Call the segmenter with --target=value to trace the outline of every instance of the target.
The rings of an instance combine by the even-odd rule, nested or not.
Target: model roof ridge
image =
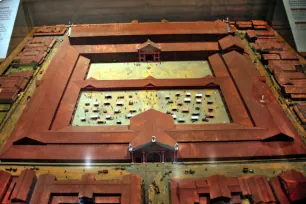
[[[135,20],[139,23],[135,23],[134,20],[130,22],[116,23],[112,23],[88,24],[73,24],[73,27],[93,27],[107,25],[118,25],[123,24],[121,25],[138,24],[150,24],[154,23],[158,24],[169,23],[171,24],[184,23],[188,24],[193,23],[217,23],[221,24],[226,23],[221,20],[221,19],[217,19],[213,21],[206,20],[192,21],[156,21],[144,22],[140,22],[137,20]],[[51,25],[50,27],[52,27]]]
[[[138,50],[141,50],[147,47],[151,47],[157,49],[157,50],[161,50],[160,44],[158,44],[154,42],[149,39],[147,41],[139,45]]]
[[[264,95],[266,99],[264,103],[260,104],[265,106],[263,107],[257,103],[247,106],[251,113],[257,112],[258,111],[265,107],[268,113],[273,121],[273,123],[267,124],[262,123],[259,118],[255,119],[255,124],[258,123],[262,124],[263,126],[270,125],[265,128],[271,128],[271,125],[275,126],[280,132],[277,136],[281,136],[282,140],[284,135],[288,137],[288,139],[294,139],[296,135],[295,131],[291,123],[287,119],[284,113],[269,89],[268,88],[265,83],[261,82],[259,78],[259,73],[253,65],[251,61],[248,60],[246,56],[243,55],[236,51],[232,51],[222,55],[231,73],[233,68],[234,69],[232,74],[235,79],[236,83],[240,81],[244,83],[246,82],[245,80],[241,78],[241,72],[245,71],[251,80],[247,81],[249,83],[250,83],[248,87],[252,87],[252,94],[246,92],[247,88],[241,86],[239,91],[242,93],[243,98],[253,97],[254,99],[254,94],[261,95],[257,97],[256,101],[259,101],[261,96]],[[263,109],[262,112],[266,112]]]
[[[131,129],[136,131],[138,130],[140,131],[133,139],[130,144],[133,149],[133,151],[148,145],[156,144],[164,147],[170,149],[174,149],[177,142],[168,134],[167,135],[166,130],[175,128],[173,117],[161,112],[154,109],[150,109],[140,114],[139,114],[131,118],[130,127]]]
[[[176,34],[180,34],[184,35],[189,34],[228,34],[227,24],[219,19],[215,21],[208,21],[186,22],[166,22],[168,23],[160,22],[134,23],[122,23],[102,24],[85,26],[83,25],[75,25],[72,27],[71,38],[78,37],[83,37],[106,36],[115,36],[138,35],[153,35]],[[177,26],[181,26],[181,29],[172,29]]]
[[[220,46],[222,50],[226,50],[234,46],[238,47],[236,48],[242,48],[240,49],[244,50],[244,46],[241,40],[237,37],[235,37],[231,35],[227,35],[227,36],[223,38],[218,41]]]
[[[276,203],[276,200],[267,180],[266,177],[259,175],[248,176],[230,177],[216,174],[211,176],[202,178],[178,179],[171,179],[169,180],[171,191],[171,199],[174,204],[186,203],[187,201],[192,202],[197,202],[201,197],[205,197],[209,200],[225,199],[226,200],[230,199],[232,201],[237,199],[236,195],[248,196],[252,196],[254,203]],[[240,196],[237,198],[240,199]]]

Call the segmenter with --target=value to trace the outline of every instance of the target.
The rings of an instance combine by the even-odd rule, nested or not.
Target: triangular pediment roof
[[[159,51],[161,50],[159,45],[155,43],[148,39],[147,41],[142,44],[139,45],[138,50],[142,51],[143,50],[159,50]]]
[[[28,137],[24,137],[14,142],[15,145],[40,145],[44,144],[44,143],[34,139]]]
[[[151,109],[142,113],[131,118],[130,129],[139,132],[133,139],[130,143],[132,146],[134,151],[154,144],[164,148],[174,150],[176,142],[171,136],[166,133],[166,130],[169,130],[175,128],[174,121],[173,117],[164,113]],[[152,136],[155,136],[156,139],[153,143]]]
[[[223,38],[218,41],[221,48],[221,49],[225,51],[231,48],[234,48],[242,52],[244,51],[244,46],[241,40],[238,38],[231,35],[229,35]]]

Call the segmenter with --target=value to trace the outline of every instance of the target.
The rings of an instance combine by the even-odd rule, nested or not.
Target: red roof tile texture
[[[37,28],[34,34],[34,36],[53,36],[64,35],[64,33],[65,33],[67,29],[65,25],[57,25],[55,26],[42,26]]]
[[[8,173],[4,171],[0,170],[0,203],[3,200],[6,194],[7,189],[8,189],[10,184],[12,180],[12,176]]]
[[[289,98],[298,100],[299,99],[305,99],[306,97],[306,87],[305,89],[306,81],[306,77],[304,73],[300,72],[296,69],[296,64],[300,64],[298,60],[269,60],[268,64],[268,68],[270,72],[274,75],[275,79],[281,88],[284,97],[289,97]]]
[[[257,30],[255,31],[254,31],[256,36],[258,37],[267,38],[275,38],[275,35],[273,31],[272,30],[268,31],[261,31]]]
[[[26,87],[28,83],[31,79],[33,74],[32,71],[27,70],[29,71],[25,71],[13,73],[0,77],[0,102],[3,103],[13,103],[17,98],[19,92],[25,90]]]
[[[281,203],[287,204],[292,203],[302,203],[306,201],[306,177],[300,172],[293,170],[288,170],[290,171],[282,172],[279,176],[271,178],[271,185],[278,200]]]
[[[172,22],[164,23],[160,22],[144,23],[133,24],[133,23],[108,24],[96,25],[77,25],[72,27],[71,38],[78,37],[108,36],[122,36],[145,35],[163,35],[170,34],[174,35],[179,34],[228,34],[227,28],[225,23],[219,20],[212,22],[198,21],[200,22]]]
[[[302,124],[306,124],[306,104],[298,104],[296,105],[295,105],[293,109],[294,109],[294,111],[302,123]]]
[[[150,48],[148,49],[160,50],[160,45],[153,42],[148,39],[147,41],[142,44],[139,45],[138,50],[144,50]]]
[[[214,175],[207,178],[189,179],[170,179],[169,183],[170,185],[171,200],[172,204],[183,204],[199,202],[201,201],[209,203],[216,201],[221,201],[235,203],[240,203],[241,199],[240,195],[247,196],[252,196],[254,203],[276,203],[276,200],[266,178],[263,176],[239,177],[227,177],[220,175]]]
[[[220,46],[223,51],[230,51],[235,50],[242,53],[244,52],[244,46],[242,41],[237,37],[231,36],[233,35],[229,35],[223,38],[218,41]]]
[[[287,61],[279,60],[271,60],[269,61],[268,62],[268,67],[271,73],[275,72],[284,71],[296,71],[296,69],[295,64],[296,64],[300,63],[296,60],[285,60]]]
[[[281,59],[279,55],[277,54],[262,54],[262,59],[265,60],[280,60]]]
[[[21,203],[29,203],[32,191],[36,183],[36,177],[35,172],[28,169],[24,169],[18,177],[13,177],[8,173],[1,171],[0,172],[0,184],[0,202],[4,204],[16,203],[20,202]]]
[[[50,200],[54,201],[60,199],[62,203],[64,199],[67,202],[79,202],[79,200],[85,198],[92,201],[94,203],[100,203],[98,202],[107,203],[116,202],[130,204],[141,204],[141,181],[139,176],[133,174],[125,175],[122,179],[106,180],[96,180],[95,175],[91,174],[84,174],[80,180],[72,180],[58,181],[54,175],[48,174],[42,174],[39,178],[33,192],[31,200],[31,204],[48,204]],[[76,194],[75,196],[71,196],[71,194]]]
[[[98,53],[96,54],[118,53],[137,53],[138,51],[139,44],[108,44],[104,45],[98,45],[94,46],[88,45],[79,45],[73,46],[80,52],[78,53],[87,54],[93,54]],[[184,43],[156,43],[162,52],[166,52],[195,51],[211,51],[215,52],[219,51],[219,47],[217,42],[188,42]]]
[[[252,22],[254,26],[266,26],[267,24],[267,22],[263,20],[253,20],[250,22]]]
[[[243,29],[241,30],[248,29],[252,29],[252,22],[250,21],[236,21],[236,27],[239,29]]]
[[[239,180],[241,184],[242,182],[243,194],[244,196],[251,195],[254,201],[254,203],[277,203],[271,188],[265,176],[252,176],[250,177],[240,177]]]
[[[140,204],[142,200],[141,195],[141,181],[139,176],[133,174],[125,175],[121,178],[110,180],[96,180],[94,174],[84,174],[80,180],[62,180],[58,181],[54,175],[48,174],[41,175],[37,181],[35,172],[25,168],[18,177],[12,175],[4,171],[0,171],[0,202],[3,204],[20,203],[43,204],[52,202],[53,203],[79,203],[84,197],[94,203],[121,203]]]
[[[13,60],[19,64],[26,65],[31,65],[33,62],[39,65],[44,61],[47,54],[57,41],[53,38],[49,37],[35,37],[31,39],[30,39],[24,47],[23,51],[18,54]]]
[[[135,116],[131,118],[130,122],[131,122],[130,128],[138,132],[139,132],[133,139],[130,143],[135,150],[145,145],[152,144],[152,136],[156,136],[156,143],[161,144],[174,151],[174,147],[176,142],[171,136],[166,133],[166,130],[169,130],[175,128],[173,121],[173,117],[171,116],[152,109],[150,109],[141,114]]]

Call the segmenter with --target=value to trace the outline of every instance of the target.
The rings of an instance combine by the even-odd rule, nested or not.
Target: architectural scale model
[[[157,203],[161,204],[246,203],[306,203],[306,178],[300,168],[295,170],[280,167],[278,171],[268,169],[268,175],[255,174],[253,169],[239,167],[242,172],[227,174],[230,170],[211,172],[205,166],[196,172],[190,167],[180,167],[180,163],[192,165],[196,162],[231,162],[237,165],[250,161],[267,163],[293,159],[298,160],[306,157],[305,135],[306,113],[305,92],[305,61],[264,21],[232,21],[224,20],[193,22],[170,22],[166,21],[146,23],[135,21],[128,23],[91,25],[45,26],[38,28],[17,55],[13,59],[8,69],[0,78],[0,124],[5,132],[1,134],[0,161],[6,164],[17,164],[25,167],[0,168],[0,203],[11,203],[51,204],[60,203]],[[81,163],[88,167],[94,164],[105,165],[109,167],[93,172],[82,166],[77,178],[68,173],[76,170],[58,166],[65,176],[49,170],[39,171],[49,164],[71,165]],[[149,168],[155,178],[143,173],[142,168]],[[168,164],[172,166],[159,167]]]
[[[298,157],[306,154],[306,147],[255,68],[241,40],[233,35],[229,23],[218,20],[213,22],[173,23],[175,22],[115,24],[76,26],[72,27],[71,36],[65,37],[30,102],[4,147],[0,157],[4,161],[24,160],[62,161],[137,162],[170,162],[208,160]],[[131,79],[114,79],[108,78],[103,80],[104,70],[113,70],[112,65],[119,62],[122,67],[129,66],[128,72],[140,72]],[[186,66],[190,66],[190,73],[193,73],[193,66],[204,66],[197,76],[188,77],[188,73],[182,76],[175,66],[184,60]],[[99,75],[87,76],[92,66],[103,62],[103,67],[98,68]],[[173,61],[177,64],[161,66],[165,61]],[[163,70],[168,66],[173,66],[171,71]],[[148,74],[140,66],[147,66]],[[196,63],[187,63],[197,59]],[[165,72],[159,75],[153,72]],[[175,78],[169,76],[174,74]]]

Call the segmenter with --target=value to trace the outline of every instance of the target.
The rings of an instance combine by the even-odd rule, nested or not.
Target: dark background
[[[285,37],[287,41],[293,45],[292,35],[290,29],[283,5],[282,0],[21,0],[20,6],[11,42],[10,50],[12,50],[31,29],[35,26],[63,24],[68,24],[70,20],[75,24],[93,24],[123,22],[130,22],[133,20],[139,20],[139,22],[158,21],[165,19],[169,21],[192,21],[209,20],[224,19],[228,17],[232,20],[245,20],[260,19],[265,20],[271,24],[279,33]]]

